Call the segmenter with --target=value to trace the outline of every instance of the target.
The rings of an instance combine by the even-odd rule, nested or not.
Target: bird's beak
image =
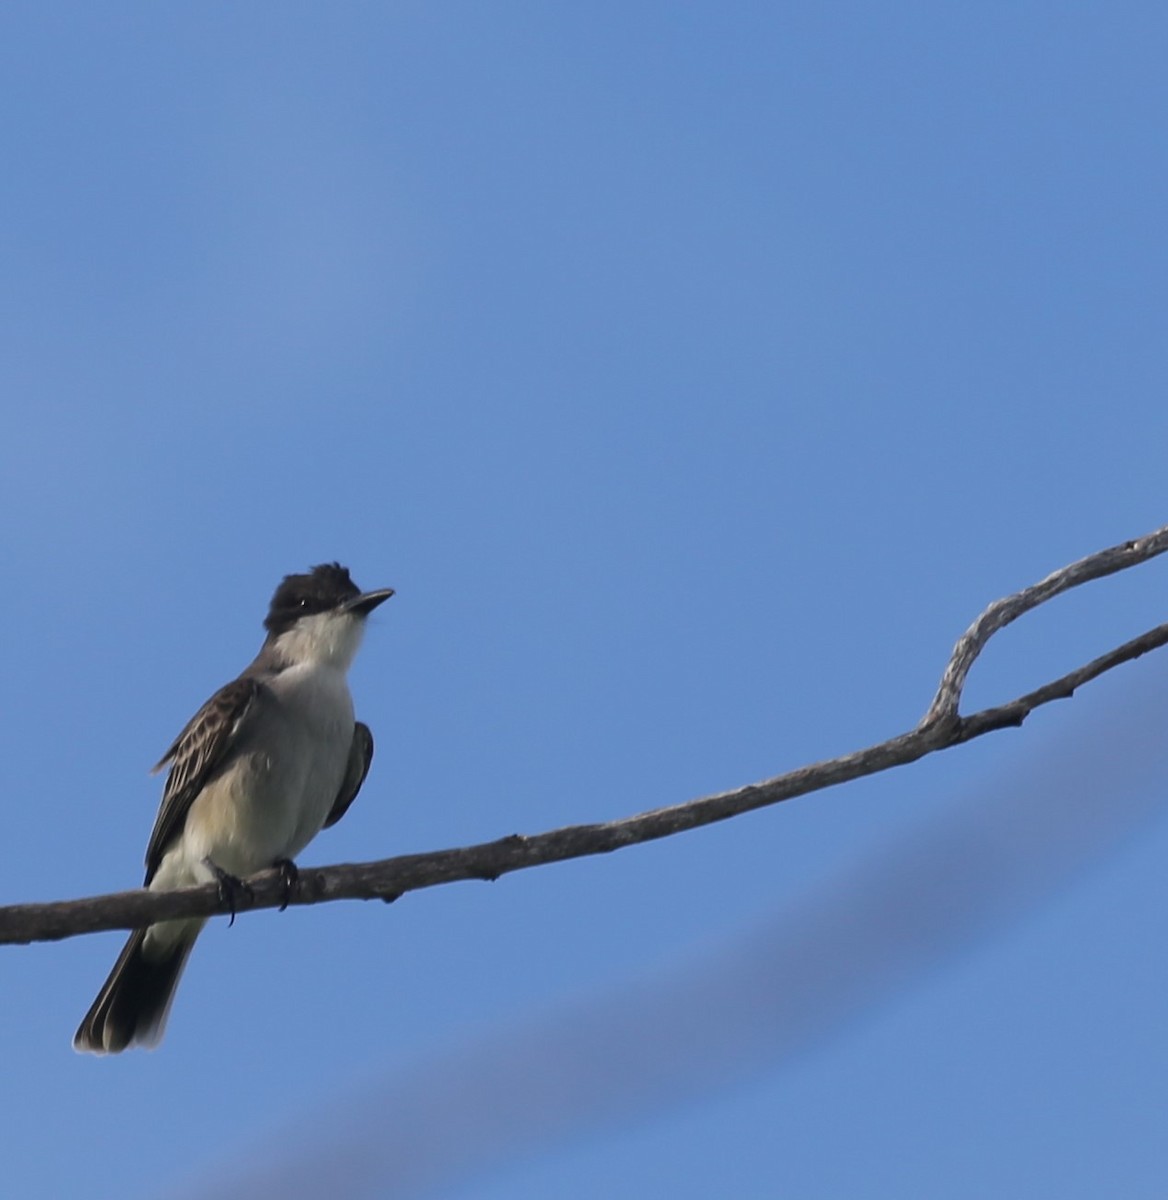
[[[362,593],[346,602],[343,607],[343,611],[365,616],[382,603],[394,595],[394,589],[386,588]]]

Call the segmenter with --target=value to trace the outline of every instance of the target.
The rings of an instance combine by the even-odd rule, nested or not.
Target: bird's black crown
[[[264,625],[270,633],[277,634],[290,628],[300,617],[333,610],[346,601],[360,594],[360,590],[352,581],[346,568],[335,562],[314,566],[308,574],[291,574],[285,577],[274,593]]]

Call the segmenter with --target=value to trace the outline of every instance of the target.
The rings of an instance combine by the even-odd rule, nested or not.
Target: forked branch
[[[992,603],[959,639],[942,676],[938,692],[923,720],[912,730],[875,745],[737,789],[603,823],[571,826],[531,836],[513,835],[490,843],[362,863],[301,869],[290,903],[309,904],[342,899],[396,899],[405,892],[462,880],[492,880],[513,871],[617,849],[668,836],[895,767],[1001,728],[1020,726],[1036,707],[1071,696],[1083,684],[1168,642],[1168,624],[1161,625],[1053,681],[1004,704],[961,717],[959,706],[969,671],[993,634],[1025,613],[1075,586],[1134,566],[1168,551],[1167,525],[1142,538],[1103,550],[1062,568],[1032,586]],[[226,911],[215,884],[169,892],[130,891],[76,900],[0,907],[0,944],[55,940],[97,931],[136,928],[167,919],[213,915]],[[248,880],[255,898],[247,907],[272,908],[285,902],[284,878],[273,869]]]

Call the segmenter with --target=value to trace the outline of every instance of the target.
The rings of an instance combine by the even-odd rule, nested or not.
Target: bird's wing
[[[374,743],[370,729],[364,723],[356,722],[345,775],[340,789],[323,827],[328,828],[340,820],[345,814],[357,795],[368,773],[373,755]]]
[[[224,686],[201,707],[153,769],[154,774],[170,764],[162,800],[146,853],[146,883],[150,882],[171,842],[180,834],[191,804],[237,740],[241,728],[255,710],[258,700],[266,689],[259,679],[243,676]]]

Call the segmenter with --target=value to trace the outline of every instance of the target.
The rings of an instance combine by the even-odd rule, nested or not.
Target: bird
[[[145,857],[145,888],[160,891],[216,882],[234,914],[235,897],[248,890],[241,880],[261,870],[278,866],[285,878],[286,899],[296,878],[295,858],[319,832],[342,818],[362,787],[374,752],[370,728],[356,720],[346,674],[360,646],[367,616],[395,593],[391,587],[362,592],[338,562],[315,565],[307,573],[286,575],[274,592],[264,624],[267,635],[256,657],[238,677],[215,692],[187,723],[153,770],[170,769]],[[152,1048],[161,1040],[177,986],[205,918],[163,921],[132,933],[75,1035],[73,1045],[78,1052],[114,1054],[136,1045]]]

